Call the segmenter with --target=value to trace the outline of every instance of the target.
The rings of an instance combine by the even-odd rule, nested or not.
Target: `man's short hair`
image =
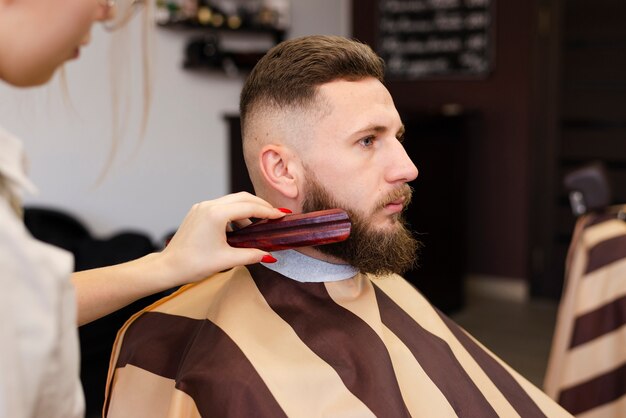
[[[240,99],[240,113],[242,129],[245,133],[247,117],[259,106],[282,109],[286,107],[306,107],[315,101],[317,86],[340,79],[352,81],[370,77],[383,81],[384,75],[384,62],[370,47],[357,41],[337,36],[306,36],[285,41],[272,48],[257,64],[245,82]]]

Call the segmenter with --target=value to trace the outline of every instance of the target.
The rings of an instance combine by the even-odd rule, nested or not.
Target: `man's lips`
[[[405,201],[405,198],[400,198],[390,202],[384,206],[387,211],[395,214],[401,212],[403,209]]]
[[[386,198],[382,200],[382,209],[389,215],[395,215],[402,212],[409,203],[411,199],[412,194],[412,190],[407,184],[389,193]]]

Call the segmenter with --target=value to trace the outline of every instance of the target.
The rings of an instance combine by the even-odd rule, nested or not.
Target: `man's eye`
[[[369,147],[373,145],[375,140],[375,137],[373,136],[367,136],[369,137],[362,138],[359,142],[362,146],[367,147]]]

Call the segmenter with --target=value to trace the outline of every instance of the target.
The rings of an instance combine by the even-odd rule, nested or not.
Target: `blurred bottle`
[[[213,15],[213,11],[210,5],[208,0],[199,0],[197,10],[196,17],[199,24],[206,26],[210,25]]]
[[[181,13],[184,20],[188,21],[195,20],[197,15],[198,7],[198,0],[182,0],[181,5]]]

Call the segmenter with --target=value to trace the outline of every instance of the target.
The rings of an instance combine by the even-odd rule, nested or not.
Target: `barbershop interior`
[[[420,245],[417,262],[403,275],[432,305],[467,331],[474,339],[575,416],[586,417],[624,417],[626,404],[626,205],[626,116],[626,3],[619,0],[542,0],[520,1],[470,0],[147,0],[131,2],[117,10],[121,28],[95,24],[79,59],[65,63],[49,84],[25,89],[0,82],[0,117],[4,128],[22,139],[28,158],[28,174],[38,191],[23,197],[23,220],[33,237],[72,252],[76,271],[118,264],[164,249],[192,204],[241,191],[255,193],[244,162],[239,113],[240,92],[248,74],[269,49],[286,40],[311,35],[336,35],[358,40],[370,46],[385,62],[385,82],[405,129],[403,146],[420,173],[410,184],[414,195],[403,216]],[[81,380],[88,418],[102,415],[111,349],[118,331],[133,314],[167,294],[163,292],[146,297],[79,328]],[[134,10],[149,7],[150,14]]]

